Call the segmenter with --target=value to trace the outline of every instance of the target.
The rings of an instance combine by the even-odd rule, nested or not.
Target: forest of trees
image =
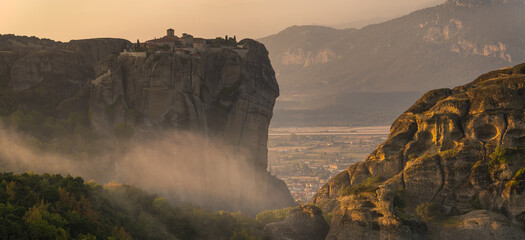
[[[109,183],[103,186],[90,181],[86,183],[82,178],[78,177],[45,174],[39,175],[29,172],[24,174],[0,173],[0,239],[163,239],[222,239],[249,240],[262,239],[262,229],[266,223],[282,220],[290,209],[262,212],[255,219],[242,213],[221,212],[211,212],[194,206],[184,205],[175,207],[171,205],[164,199],[154,194],[150,194],[133,186],[114,183]]]

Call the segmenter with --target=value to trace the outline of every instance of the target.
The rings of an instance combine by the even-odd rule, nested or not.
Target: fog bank
[[[238,149],[226,146],[217,141],[193,133],[175,131],[158,133],[151,139],[140,139],[122,142],[113,141],[115,149],[99,157],[80,160],[74,160],[59,154],[38,150],[28,144],[31,138],[10,129],[0,126],[0,171],[47,173],[81,176],[87,181],[93,179],[100,183],[112,181],[131,184],[170,199],[174,203],[189,203],[214,210],[227,210],[236,211],[241,209],[252,214],[262,210],[261,205],[269,200],[277,205],[287,203],[283,196],[274,196],[271,187],[260,186],[267,182],[281,184],[275,179],[270,179],[270,175],[255,168],[246,157],[242,155]]]

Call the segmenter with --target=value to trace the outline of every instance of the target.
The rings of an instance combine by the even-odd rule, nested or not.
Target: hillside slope
[[[366,239],[370,238],[407,239],[523,239],[525,235],[525,124],[524,108],[525,104],[525,63],[517,66],[484,74],[469,84],[451,89],[439,89],[428,92],[394,122],[388,139],[381,145],[363,162],[356,163],[335,177],[314,196],[312,202],[322,207],[323,211],[332,213],[331,228],[326,239]]]
[[[262,225],[248,216],[238,213],[221,212],[215,213],[189,205],[177,207],[169,204],[165,199],[154,194],[150,194],[134,186],[115,183],[109,183],[105,185],[99,185],[92,181],[86,183],[82,178],[78,177],[45,174],[39,175],[30,172],[21,174],[0,173],[0,238],[5,239],[157,239],[230,239],[235,236],[240,237],[254,237],[261,235]]]
[[[363,113],[380,113],[390,107],[393,111],[389,112],[388,118],[394,119],[396,111],[402,111],[422,93],[438,87],[451,87],[466,83],[488,69],[498,68],[525,61],[525,30],[522,26],[525,22],[525,2],[516,0],[477,1],[460,0],[450,1],[438,6],[417,11],[405,16],[382,23],[368,26],[358,30],[339,30],[309,26],[291,27],[275,35],[260,39],[268,48],[280,84],[281,96],[275,110],[291,114],[291,110],[318,110],[335,109],[352,113],[345,116],[351,120],[359,120],[356,116]],[[360,100],[352,96],[356,94],[366,95],[368,100],[382,100],[380,104],[372,103],[365,106],[353,106],[353,102]],[[278,115],[275,121],[286,122],[289,118],[281,119]],[[385,91],[391,93],[391,97],[382,96]],[[330,115],[339,112],[335,110]],[[403,104],[396,104],[401,100]]]

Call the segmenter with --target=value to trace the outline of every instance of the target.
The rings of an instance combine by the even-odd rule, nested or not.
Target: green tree
[[[239,231],[235,231],[231,239],[232,240],[255,240],[257,239],[256,236],[253,235],[249,233],[246,229],[243,229]]]
[[[0,236],[9,236],[15,239],[22,239],[23,233],[23,226],[19,220],[19,216],[21,208],[20,207],[16,207],[9,203],[6,204],[0,203]]]
[[[67,223],[60,215],[56,214],[51,214],[46,210],[47,206],[42,204],[38,204],[40,205],[35,206],[28,210],[24,216],[24,220],[27,225],[29,230],[29,234],[33,239],[66,240],[67,236],[66,231],[62,227]]]
[[[287,215],[294,207],[290,207],[288,208],[272,210],[266,210],[257,214],[256,217],[256,221],[263,226],[269,223],[281,221],[285,219]]]

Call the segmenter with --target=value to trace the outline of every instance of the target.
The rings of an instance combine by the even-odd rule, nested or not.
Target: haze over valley
[[[225,240],[480,239],[525,239],[525,17],[525,0],[408,0],[396,1],[314,0],[179,1],[155,0],[150,2],[94,0],[90,2],[9,0],[0,1],[0,239],[211,239]]]

